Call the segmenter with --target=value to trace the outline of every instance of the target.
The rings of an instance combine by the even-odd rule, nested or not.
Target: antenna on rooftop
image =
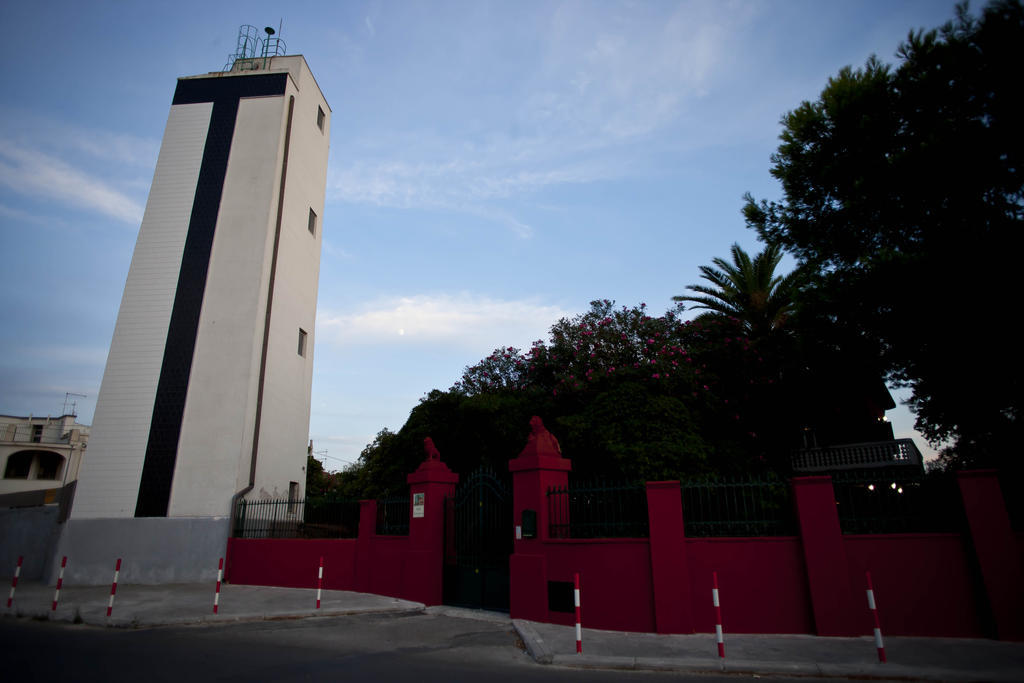
[[[71,396],[77,397],[86,398],[86,395],[72,392],[66,392],[63,408],[62,415],[66,415],[77,416],[77,402],[69,400]],[[69,414],[68,410],[69,402],[71,407],[71,411]]]

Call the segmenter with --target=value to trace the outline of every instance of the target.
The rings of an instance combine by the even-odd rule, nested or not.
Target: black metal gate
[[[453,496],[446,499],[444,598],[445,604],[497,610],[509,610],[509,557],[513,552],[512,493],[508,480],[497,477],[490,469],[481,468],[465,479],[457,488]]]

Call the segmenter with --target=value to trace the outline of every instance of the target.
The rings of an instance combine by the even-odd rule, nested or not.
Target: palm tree
[[[752,259],[737,243],[731,247],[732,264],[719,257],[713,259],[714,266],[700,266],[701,277],[714,286],[690,285],[688,289],[700,295],[673,296],[674,301],[696,302],[695,308],[707,310],[697,320],[718,317],[730,317],[739,319],[750,336],[764,336],[782,327],[793,312],[797,281],[795,272],[782,276],[774,273],[783,256],[779,246],[769,245]]]

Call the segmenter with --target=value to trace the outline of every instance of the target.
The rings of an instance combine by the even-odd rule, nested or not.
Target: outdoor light
[[[869,484],[867,488],[869,489],[867,490],[873,491],[875,488],[874,484]]]
[[[894,481],[891,485],[891,488],[895,490],[897,487],[897,485]]]
[[[898,493],[901,494],[903,493],[903,491],[902,487],[899,487],[897,490]]]

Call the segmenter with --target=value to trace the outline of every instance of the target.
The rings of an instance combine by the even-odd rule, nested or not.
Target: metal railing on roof
[[[915,467],[919,469],[923,466],[922,455],[911,438],[887,441],[846,444],[821,448],[802,449],[794,452],[791,458],[792,469],[796,472],[823,472],[844,470],[873,469],[884,467]]]

